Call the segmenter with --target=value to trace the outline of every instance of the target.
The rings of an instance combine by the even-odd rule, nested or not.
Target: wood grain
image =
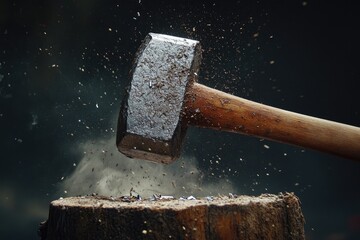
[[[277,195],[266,194],[257,197],[245,196],[239,196],[234,198],[224,197],[216,197],[210,201],[205,199],[195,200],[165,200],[153,201],[145,200],[129,202],[103,197],[72,197],[53,201],[50,206],[49,218],[41,229],[42,240],[67,239],[169,239],[220,240],[243,239],[251,240],[269,239],[286,240],[284,239],[304,240],[304,220],[298,199],[295,195],[288,193]]]
[[[200,127],[204,127],[224,131],[234,132],[258,137],[312,149],[337,155],[343,157],[360,161],[360,128],[344,124],[300,114],[254,102],[219,91],[194,82],[194,84],[188,89],[184,111],[184,116],[188,124]]]

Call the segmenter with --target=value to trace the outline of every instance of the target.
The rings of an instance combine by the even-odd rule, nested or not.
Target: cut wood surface
[[[298,198],[293,194],[287,193],[278,195],[266,194],[257,197],[249,196],[228,196],[210,197],[193,200],[176,199],[138,200],[133,197],[112,198],[97,196],[71,197],[53,201],[50,205],[49,216],[48,220],[41,225],[40,230],[41,239],[158,239],[247,239],[251,240],[266,239],[305,239],[304,232],[304,220]]]

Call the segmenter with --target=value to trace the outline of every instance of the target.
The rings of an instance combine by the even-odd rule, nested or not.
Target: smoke
[[[143,197],[148,197],[155,193],[163,195],[171,195],[176,197],[193,195],[198,196],[202,196],[222,194],[236,191],[229,180],[220,179],[216,182],[205,182],[204,173],[200,170],[194,157],[189,156],[181,158],[174,163],[167,165],[158,164],[142,160],[128,158],[117,151],[114,138],[99,139],[82,143],[78,145],[77,150],[82,152],[83,156],[72,174],[64,179],[61,186],[62,195],[69,196],[83,195],[94,193],[109,196],[118,196],[129,195],[131,191],[136,193]]]

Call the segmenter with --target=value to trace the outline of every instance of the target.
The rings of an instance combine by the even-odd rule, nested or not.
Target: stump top
[[[244,195],[238,196],[231,194],[227,196],[208,197],[197,199],[190,197],[175,199],[170,196],[163,196],[155,195],[151,198],[143,200],[133,196],[114,197],[94,196],[71,197],[53,201],[50,206],[49,219],[41,225],[39,232],[43,240],[85,239],[89,240],[106,239],[135,239],[152,240],[169,239],[210,240],[246,239],[251,240],[263,239],[294,240],[304,240],[304,221],[298,198],[293,194],[287,193],[278,195],[264,194],[257,197]]]
[[[236,196],[229,196],[207,197],[195,199],[187,199],[182,198],[178,199],[160,198],[156,200],[144,199],[146,200],[138,200],[135,198],[126,198],[122,197],[118,198],[99,196],[92,196],[70,197],[53,201],[51,204],[56,207],[70,207],[95,208],[136,208],[165,209],[182,210],[191,207],[206,205],[215,205],[219,206],[228,205],[242,205],[244,206],[254,204],[258,204],[265,205],[270,203],[283,202],[285,198],[293,198],[297,200],[296,196],[290,193],[277,195],[269,194],[263,194],[259,196],[250,196],[244,195]]]

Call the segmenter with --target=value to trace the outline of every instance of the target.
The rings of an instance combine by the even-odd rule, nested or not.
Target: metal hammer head
[[[195,81],[198,72],[201,59],[201,48],[198,41],[160,34],[149,33],[138,50],[131,73],[131,83],[126,96],[123,101],[119,116],[117,135],[117,146],[119,151],[130,157],[138,158],[163,163],[169,163],[175,160],[180,154],[181,146],[186,130],[186,125],[182,120],[182,110],[187,87]]]

